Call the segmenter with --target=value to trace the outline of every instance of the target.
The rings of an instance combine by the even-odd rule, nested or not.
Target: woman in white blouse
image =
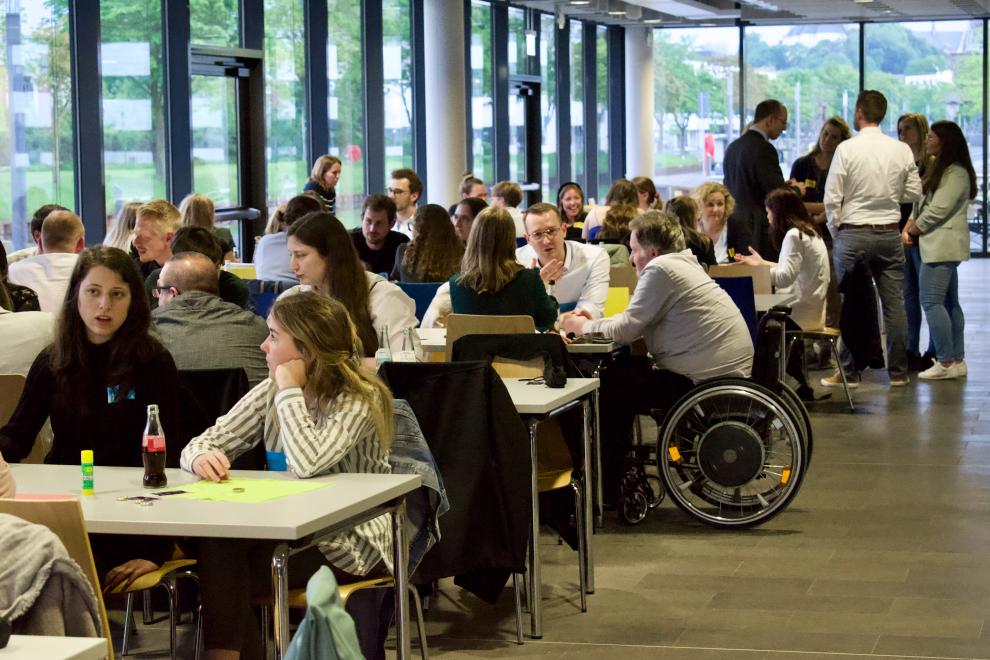
[[[270,377],[255,387],[209,429],[188,443],[181,455],[181,466],[205,479],[219,481],[228,477],[231,461],[263,442],[267,453],[269,470],[287,470],[300,479],[331,473],[389,473],[388,452],[393,435],[391,396],[384,383],[360,365],[361,340],[343,304],[310,291],[277,299],[268,318],[269,335],[263,344]],[[270,591],[271,542],[222,540],[201,541],[198,556],[204,617],[206,658],[234,658],[258,648],[260,632],[251,610],[252,597]],[[294,586],[301,586],[320,565],[329,565],[340,581],[391,573],[391,525],[380,516],[291,557],[289,574],[300,578]]]

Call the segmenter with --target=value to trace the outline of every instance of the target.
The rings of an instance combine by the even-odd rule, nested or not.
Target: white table
[[[416,331],[419,337],[423,353],[441,353],[446,351],[446,328],[417,328]],[[601,344],[567,344],[567,352],[574,354],[607,354],[617,350],[618,344],[610,342]]]
[[[529,431],[531,456],[533,469],[531,477],[532,497],[532,523],[530,543],[530,591],[531,634],[535,638],[542,637],[541,571],[539,547],[539,503],[537,479],[537,427],[540,421],[560,414],[581,404],[583,413],[583,442],[585,469],[584,508],[585,537],[588,541],[586,575],[587,593],[594,593],[594,579],[592,543],[591,472],[590,398],[599,389],[599,378],[569,378],[564,388],[550,388],[543,385],[531,385],[530,379],[512,378],[502,378],[504,383],[517,410],[526,422]]]
[[[62,637],[44,636],[12,635],[6,648],[0,650],[0,660],[104,660],[107,656],[108,645],[106,640],[101,638]]]
[[[764,313],[768,311],[775,305],[790,305],[796,302],[797,298],[794,294],[786,293],[777,293],[773,294],[755,294],[755,305],[757,313]]]
[[[315,544],[320,539],[384,514],[392,516],[393,558],[395,568],[398,656],[405,659],[409,656],[407,545],[404,533],[405,496],[420,486],[421,478],[415,475],[337,474],[315,477],[312,481],[327,482],[329,487],[256,504],[163,498],[149,507],[118,499],[123,496],[146,494],[141,484],[143,471],[139,468],[96,466],[94,475],[95,495],[81,496],[79,467],[70,465],[12,465],[19,493],[69,493],[80,497],[87,530],[92,533],[211,538],[233,538],[277,541],[272,562],[272,573],[274,598],[276,657],[281,659],[288,647],[288,559],[290,554]],[[178,469],[167,469],[169,489],[198,481],[197,476]],[[235,470],[233,476],[291,480],[295,478],[286,472],[248,471]]]

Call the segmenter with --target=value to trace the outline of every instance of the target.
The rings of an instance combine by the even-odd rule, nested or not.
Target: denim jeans
[[[941,362],[946,362],[964,359],[964,315],[959,303],[957,266],[959,262],[922,263],[920,274],[920,298],[935,347],[936,358]]]
[[[920,333],[922,318],[922,311],[919,290],[919,280],[922,261],[921,263],[920,251],[917,245],[904,246],[905,259],[904,270],[904,303],[907,321],[906,350],[910,352],[920,353]]]
[[[904,252],[899,233],[896,229],[883,230],[870,227],[848,226],[839,230],[834,241],[834,259],[837,279],[840,283],[847,273],[853,269],[859,253],[865,254],[879,294],[886,336],[886,356],[888,372],[894,378],[906,377],[908,370],[905,342],[907,326],[904,303]],[[846,375],[857,379],[859,375],[851,355],[840,342],[840,358]]]

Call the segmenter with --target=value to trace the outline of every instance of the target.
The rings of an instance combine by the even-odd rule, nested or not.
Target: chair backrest
[[[544,376],[547,361],[563,376],[577,378],[580,374],[572,361],[560,336],[555,333],[529,333],[470,335],[458,339],[452,346],[451,361],[459,361],[488,360],[498,374],[504,378],[528,378]]]
[[[25,376],[21,374],[0,374],[0,427],[4,426],[12,417],[20,399],[26,380]],[[46,424],[37,437],[31,451],[27,457],[23,458],[20,462],[36,464],[43,462],[48,448],[45,442],[45,437],[50,438],[50,427]]]
[[[604,316],[608,317],[624,312],[629,305],[631,294],[630,290],[624,286],[609,286],[604,309]]]
[[[185,419],[189,436],[193,437],[201,433],[214,424],[215,420],[229,411],[250,389],[247,377],[243,368],[192,370],[179,370],[179,376],[188,399],[184,401],[186,410]],[[231,466],[237,469],[263,469],[266,463],[264,445],[260,442],[253,450],[237,458]]]
[[[714,278],[716,283],[723,288],[739,309],[750,331],[751,337],[755,346],[757,334],[757,318],[752,278],[746,277],[734,277],[730,278]]]
[[[447,331],[446,338],[446,360],[451,360],[453,343],[461,337],[474,334],[523,334],[536,332],[534,320],[531,316],[509,316],[450,314],[446,320]]]
[[[248,309],[257,315],[266,318],[269,310],[275,300],[281,293],[298,284],[298,282],[261,280],[241,277],[248,290]]]
[[[773,294],[769,265],[756,266],[740,263],[736,264],[722,264],[709,267],[708,273],[713,279],[750,277],[753,281],[753,294]]]
[[[443,282],[416,283],[410,282],[396,282],[396,285],[408,296],[415,302],[415,316],[420,322],[442,283]]]
[[[635,267],[631,266],[614,266],[610,268],[610,278],[609,287],[626,287],[630,292],[634,291],[638,282],[638,276]]]
[[[61,540],[69,555],[80,567],[92,585],[98,602],[101,620],[101,631],[108,644],[108,658],[114,659],[112,640],[100,585],[79,499],[68,497],[63,499],[0,499],[0,513],[5,513],[48,528]]]

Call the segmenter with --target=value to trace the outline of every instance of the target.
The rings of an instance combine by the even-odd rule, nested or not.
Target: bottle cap
[[[81,450],[81,463],[94,463],[94,455],[93,450]]]

